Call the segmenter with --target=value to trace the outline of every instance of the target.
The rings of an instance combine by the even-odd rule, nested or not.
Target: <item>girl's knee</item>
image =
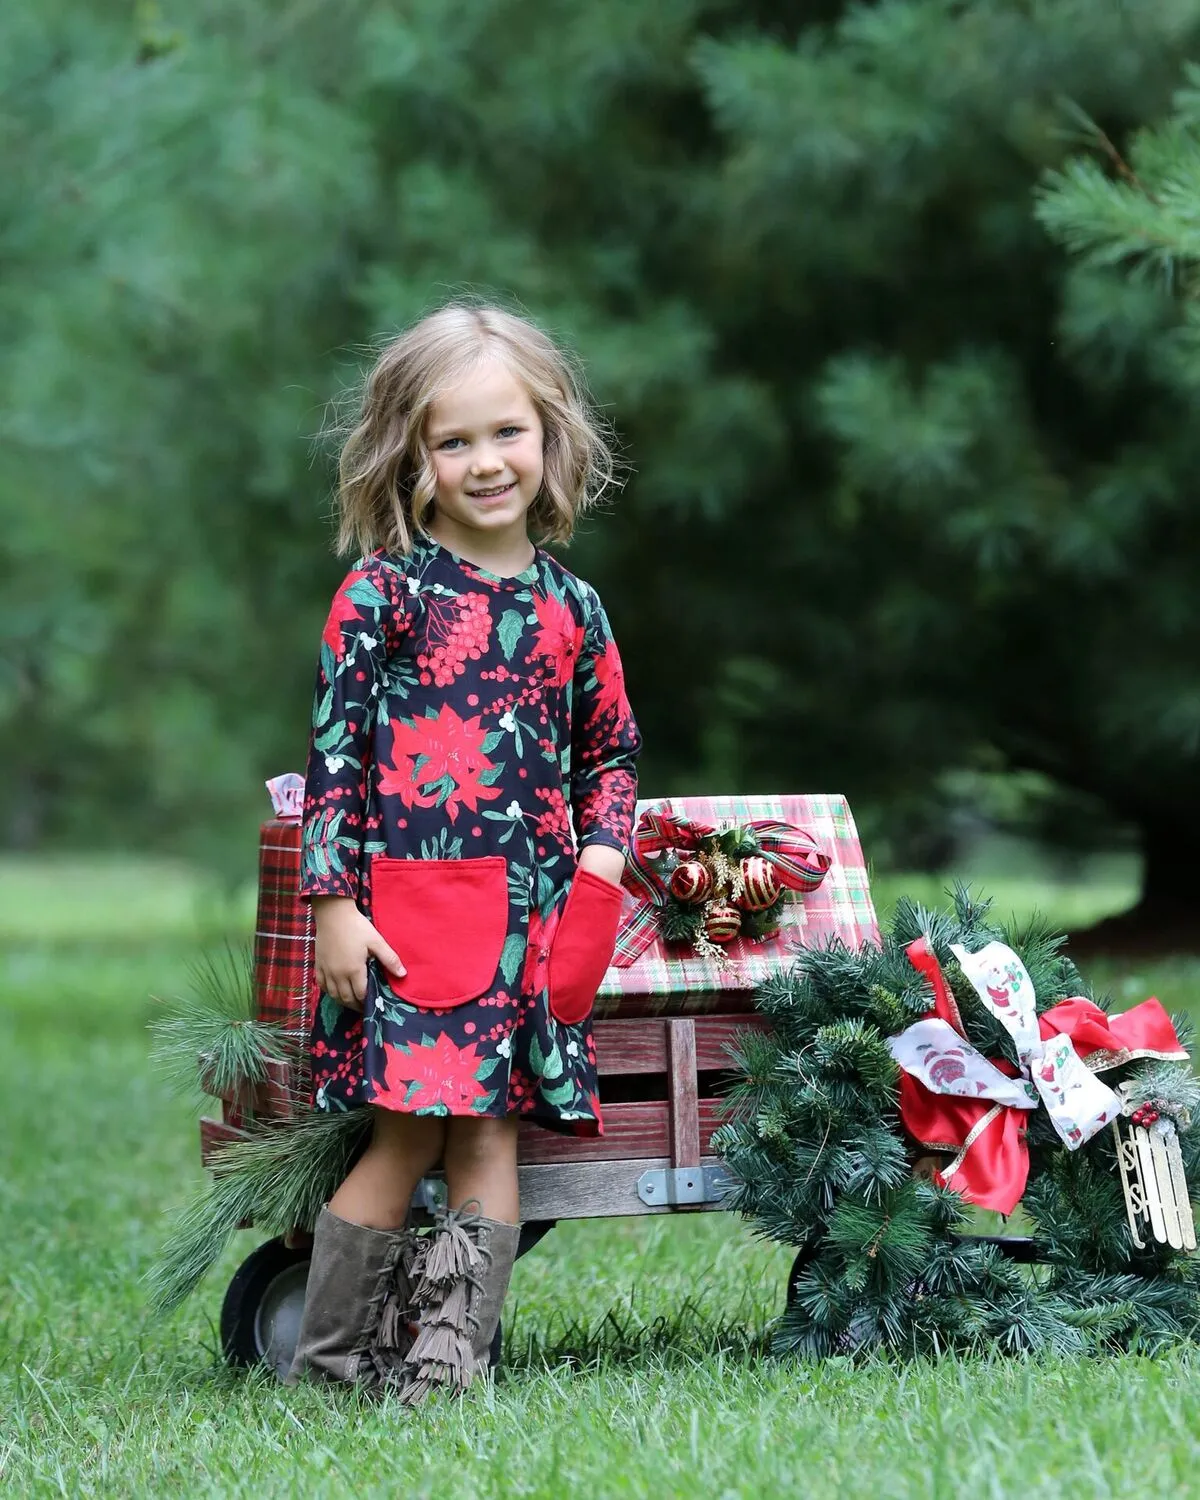
[[[482,1161],[499,1158],[506,1160],[515,1156],[517,1131],[516,1117],[498,1118],[477,1118],[455,1117],[448,1122],[447,1135],[447,1154],[451,1153],[458,1159],[471,1158]]]

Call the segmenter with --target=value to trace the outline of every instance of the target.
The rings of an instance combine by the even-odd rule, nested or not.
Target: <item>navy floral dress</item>
[[[301,893],[353,897],[399,955],[407,972],[401,978],[371,960],[362,1015],[323,995],[314,1021],[310,1052],[315,1106],[331,1111],[368,1104],[417,1114],[523,1116],[572,1134],[602,1133],[590,1012],[613,949],[621,901],[618,888],[576,867],[576,850],[595,843],[627,849],[636,799],[634,763],[641,741],[626,697],[619,653],[596,592],[539,549],[529,569],[505,579],[465,562],[429,538],[419,538],[410,557],[376,552],[347,575],[333,602],[322,642],[305,797]]]

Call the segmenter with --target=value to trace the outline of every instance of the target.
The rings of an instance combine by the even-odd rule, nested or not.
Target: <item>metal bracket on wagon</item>
[[[641,1201],[650,1206],[712,1203],[720,1201],[733,1187],[733,1178],[722,1166],[682,1167],[648,1170],[642,1173],[637,1182],[637,1192]]]

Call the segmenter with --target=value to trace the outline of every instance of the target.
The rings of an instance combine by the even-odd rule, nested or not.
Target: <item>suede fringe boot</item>
[[[332,1381],[376,1385],[384,1369],[398,1363],[407,1348],[407,1314],[411,1296],[410,1270],[416,1246],[411,1230],[385,1231],[354,1224],[323,1208],[316,1224],[304,1309],[294,1360],[283,1383],[293,1385],[305,1375]],[[391,1342],[382,1356],[377,1352],[381,1333]]]
[[[488,1374],[490,1350],[518,1248],[520,1226],[495,1221],[464,1209],[439,1212],[433,1230],[423,1239],[412,1271],[414,1304],[420,1319],[420,1331],[405,1360],[398,1384],[400,1401],[407,1405],[418,1405],[437,1387],[459,1394],[478,1376]]]

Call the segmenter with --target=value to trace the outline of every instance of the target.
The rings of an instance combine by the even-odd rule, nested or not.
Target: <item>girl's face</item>
[[[541,487],[543,474],[543,429],[539,415],[525,387],[499,359],[487,359],[431,406],[424,435],[436,473],[435,527],[439,539],[452,545],[456,541],[502,543],[527,536],[526,516]]]

